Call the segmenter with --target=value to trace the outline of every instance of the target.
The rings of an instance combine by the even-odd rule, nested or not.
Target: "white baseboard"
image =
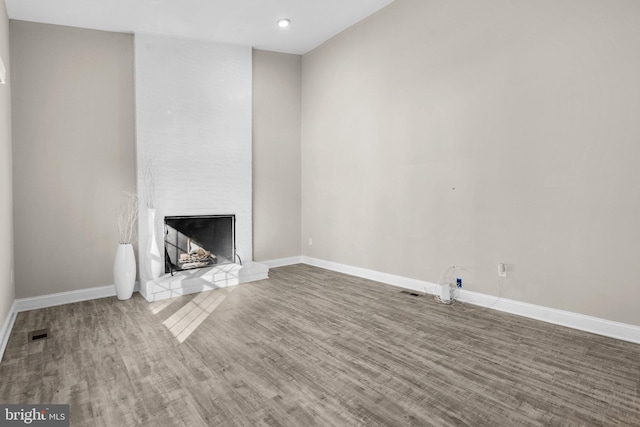
[[[0,331],[0,362],[2,361],[14,323],[15,323],[16,315],[17,314],[15,309],[16,305],[16,301],[14,300]]]
[[[270,268],[274,268],[292,265],[303,263],[303,256],[295,256],[293,257],[283,258],[265,261],[258,261],[261,263],[266,265]]]
[[[303,263],[314,266],[375,281],[412,290],[419,292],[424,292],[435,295],[438,291],[439,285],[429,282],[376,271],[323,260],[305,256],[303,256]]]
[[[115,285],[98,287],[45,295],[34,297],[17,299],[15,302],[15,311],[18,312],[50,307],[77,302],[95,299],[116,296]]]
[[[636,343],[640,343],[640,327],[632,325],[567,311],[560,310],[494,296],[464,290],[460,290],[458,300],[476,305],[487,307],[492,309],[522,316],[601,335]]]
[[[464,302],[559,325],[635,343],[640,343],[640,327],[632,325],[580,314],[517,301],[465,290],[460,290],[457,299]],[[420,292],[424,292],[437,295],[438,285],[433,283],[380,272],[376,271],[303,256],[301,261],[306,264],[322,268],[400,287]]]

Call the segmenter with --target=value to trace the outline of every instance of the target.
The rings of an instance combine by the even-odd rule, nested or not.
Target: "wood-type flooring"
[[[466,304],[442,305],[429,296],[416,297],[402,293],[399,288],[305,265],[272,269],[268,280],[148,304],[138,293],[129,301],[107,298],[18,313],[0,369],[0,403],[69,403],[72,426],[410,426],[585,426],[640,425],[640,345],[634,344]],[[48,339],[28,343],[28,331],[49,328]]]

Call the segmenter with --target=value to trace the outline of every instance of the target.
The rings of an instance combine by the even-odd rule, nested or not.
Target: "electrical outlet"
[[[456,287],[459,288],[459,289],[463,287],[463,279],[461,278],[456,278]]]
[[[313,240],[314,239],[310,238],[308,240],[308,245],[311,246],[313,245]]]
[[[498,276],[501,277],[507,277],[507,271],[506,264],[502,263],[498,263]]]

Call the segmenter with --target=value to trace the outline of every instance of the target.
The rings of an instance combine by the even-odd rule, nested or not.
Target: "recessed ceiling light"
[[[280,19],[278,22],[279,27],[284,28],[288,27],[290,25],[291,21],[289,19],[283,18],[285,19]]]

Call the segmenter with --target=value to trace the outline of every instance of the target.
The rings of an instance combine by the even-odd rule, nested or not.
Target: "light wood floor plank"
[[[10,403],[70,403],[72,425],[111,426],[332,426],[359,425],[510,426],[601,425],[640,426],[640,346],[470,305],[442,306],[429,297],[414,297],[400,293],[398,288],[305,265],[271,269],[269,280],[150,304],[137,295],[130,302],[109,298],[19,313],[0,367],[0,401]],[[28,331],[49,327],[49,339],[28,344]]]

